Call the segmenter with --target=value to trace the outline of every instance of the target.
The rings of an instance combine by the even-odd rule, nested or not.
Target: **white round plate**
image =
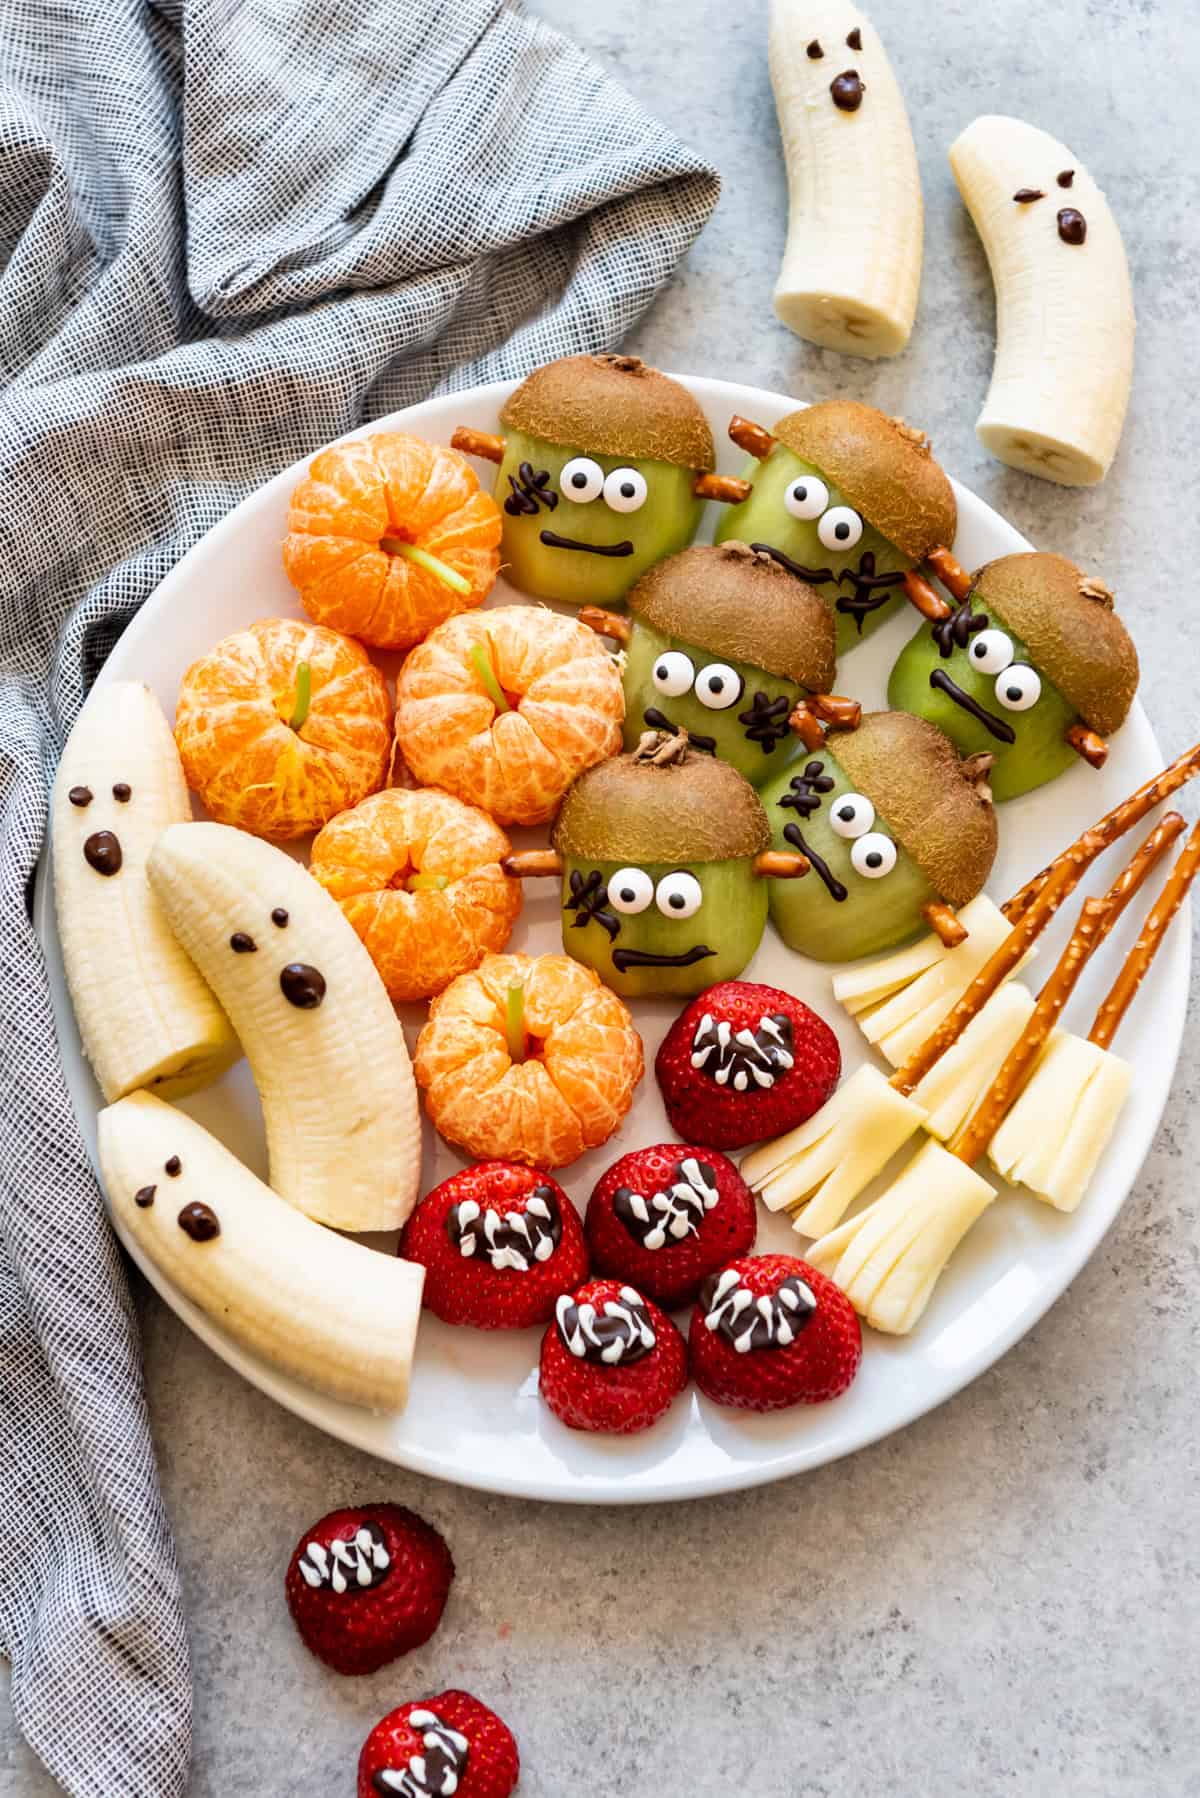
[[[162,1297],[215,1352],[274,1399],[334,1436],[396,1464],[470,1486],[555,1501],[644,1502],[704,1495],[769,1481],[825,1463],[903,1427],[990,1366],[1035,1323],[1090,1257],[1129,1191],[1154,1136],[1176,1066],[1188,987],[1190,936],[1185,917],[1172,931],[1125,1026],[1119,1047],[1136,1062],[1139,1073],[1119,1128],[1079,1212],[1067,1218],[1027,1197],[1003,1195],[968,1234],[911,1338],[891,1339],[866,1332],[862,1369],[850,1392],[832,1404],[759,1418],[721,1410],[690,1389],[655,1429],[625,1441],[573,1433],[558,1423],[537,1396],[538,1333],[484,1333],[449,1328],[427,1314],[422,1320],[410,1402],[401,1416],[378,1416],[313,1394],[242,1349],[169,1285],[128,1240],[124,1244]],[[122,636],[99,679],[144,679],[172,717],[182,672],[219,639],[267,615],[301,615],[279,559],[288,499],[305,466],[297,463],[243,502],[176,566]],[[1001,808],[1001,848],[989,891],[1000,901],[1083,829],[1165,763],[1140,704],[1124,727],[1103,772],[1080,765],[1049,787]],[[66,1079],[94,1161],[98,1095],[83,1057],[65,983],[44,860],[36,900],[36,923],[46,950]],[[783,986],[814,1006],[838,1031],[848,1073],[868,1054],[854,1026],[832,1001],[829,969],[789,953],[769,929],[746,978]],[[261,1115],[244,1063],[185,1106],[257,1170],[266,1173]],[[581,1211],[601,1170],[629,1148],[673,1138],[650,1071],[619,1136],[560,1175]],[[365,428],[401,428],[447,443],[456,423],[492,430],[511,384],[495,384],[422,404]],[[769,424],[797,403],[783,395],[710,379],[686,380],[709,416],[726,472],[742,462],[724,434],[734,411]],[[884,705],[887,671],[914,624],[906,614],[891,621],[841,663],[838,686],[871,708]],[[957,558],[968,568],[1029,544],[971,492],[958,486]],[[511,947],[538,952],[561,949],[556,891],[530,887]],[[1131,915],[1080,987],[1068,1021],[1087,1021],[1137,926]],[[635,1009],[649,1067],[676,1007],[668,1002],[644,1002]],[[462,1163],[426,1126],[424,1191]],[[760,1210],[759,1248],[804,1253],[789,1224]],[[1048,970],[1065,935],[1065,919],[1047,937],[1037,966]],[[415,1006],[405,1018],[411,1045],[422,1011]],[[490,604],[519,599],[500,582]],[[1106,881],[1121,852],[1118,848],[1100,867]],[[702,523],[700,541],[710,536],[715,516]]]

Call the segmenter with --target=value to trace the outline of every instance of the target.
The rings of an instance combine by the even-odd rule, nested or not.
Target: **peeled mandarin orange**
[[[318,455],[292,496],[283,551],[284,569],[310,616],[379,648],[406,649],[451,615],[479,606],[493,585],[499,568],[501,513],[491,496],[481,491],[474,471],[460,453],[403,433],[384,432],[338,444]]]
[[[475,971],[457,978],[434,1003],[416,1044],[414,1068],[428,1114],[441,1134],[477,1159],[510,1159],[547,1169],[563,1166],[607,1140],[627,1114],[644,1067],[642,1044],[626,1006],[588,969],[564,955],[489,955]],[[514,1059],[512,1038],[515,1011],[525,1059]]]
[[[575,620],[532,606],[498,607],[448,620],[407,656],[397,684],[397,741],[406,763],[421,785],[436,785],[482,807],[502,823],[535,824],[552,818],[569,784],[584,770],[621,748],[624,701],[618,665],[593,632]]]
[[[504,874],[500,864],[511,848],[508,838],[484,813],[441,791],[391,788],[368,798],[328,823],[313,842],[310,872],[338,902],[371,956],[394,1002],[429,998],[505,944],[522,904],[521,882]]]
[[[276,842],[307,835],[381,786],[387,777],[391,750],[391,708],[385,680],[360,645],[334,631],[285,619],[266,619],[219,642],[185,672],[178,697],[175,734],[187,781],[213,819]]]

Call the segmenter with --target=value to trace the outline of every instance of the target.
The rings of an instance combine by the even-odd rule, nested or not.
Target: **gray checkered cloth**
[[[114,639],[180,555],[263,478],[360,422],[431,394],[514,373],[566,352],[615,345],[667,278],[715,204],[717,178],[569,43],[504,0],[98,0],[5,0],[0,9],[0,454],[0,1650],[12,1658],[14,1711],[29,1742],[69,1792],[90,1798],[171,1798],[186,1788],[190,1725],[189,1661],[173,1548],[149,1438],[136,1326],[124,1273],[65,1092],[26,891],[45,830],[48,786],[61,741]]]

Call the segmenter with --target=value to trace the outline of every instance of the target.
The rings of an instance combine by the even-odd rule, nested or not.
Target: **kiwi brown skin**
[[[835,735],[830,744],[855,789],[865,795],[887,819],[889,829],[927,879],[935,894],[956,909],[966,904],[984,888],[995,858],[998,838],[995,809],[982,781],[975,779],[949,739],[931,723],[905,712],[865,713],[857,730]]]
[[[770,846],[771,830],[762,803],[748,781],[728,764],[693,750],[674,762],[654,763],[627,752],[601,763],[581,775],[568,791],[552,833],[552,844],[563,858],[624,864],[657,863],[687,866],[694,862],[718,862],[752,857]]]
[[[952,484],[932,455],[928,440],[918,431],[876,409],[852,400],[831,400],[793,412],[775,423],[774,433],[797,457],[828,475],[862,517],[912,561],[920,562],[935,546],[952,546],[958,520]]]
[[[832,691],[836,669],[836,627],[831,611],[813,587],[790,573],[769,556],[735,540],[716,545],[694,545],[652,567],[631,590],[627,599],[628,609],[665,636],[686,641],[724,659],[750,665],[793,682],[813,693]]]
[[[1056,686],[1087,726],[1107,738],[1124,724],[1137,689],[1140,674],[1137,653],[1128,632],[1113,608],[1112,596],[1100,583],[1092,581],[1068,558],[1049,552],[1021,552],[988,563],[973,577],[972,596],[1027,646],[1034,666]]]
[[[683,385],[631,356],[604,354],[571,356],[547,364],[531,373],[507,400],[499,416],[504,427],[556,444],[572,446],[578,453],[668,462],[705,474],[715,469],[715,451],[711,430],[701,406]]]

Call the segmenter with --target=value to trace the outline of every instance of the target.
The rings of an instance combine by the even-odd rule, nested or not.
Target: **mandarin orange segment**
[[[510,850],[510,841],[486,814],[437,789],[389,789],[373,796],[329,822],[313,843],[310,872],[338,902],[371,956],[394,1002],[430,998],[506,943],[522,903],[521,883],[503,874],[501,863]]]
[[[442,1135],[476,1157],[510,1159],[545,1168],[562,1167],[608,1139],[627,1114],[644,1068],[642,1043],[626,1007],[590,970],[562,955],[489,955],[476,970],[455,980],[434,1003],[417,1042],[413,1066],[431,1119]],[[528,1044],[526,1060],[514,1063],[506,1044],[505,1015],[509,988],[522,987]]]
[[[384,432],[338,444],[320,454],[292,495],[283,550],[284,569],[311,617],[379,648],[407,649],[448,617],[480,606],[498,574],[502,517],[494,500],[480,489],[476,475],[463,455],[404,433]],[[402,553],[402,545],[415,546],[433,556],[468,586],[465,593]]]
[[[287,619],[266,619],[219,642],[184,674],[177,703],[175,734],[188,786],[198,794],[211,818],[273,841],[284,841],[316,831],[332,817],[378,789],[386,780],[391,752],[391,711],[386,682],[360,645],[332,630]],[[301,665],[309,669],[309,705],[302,723],[293,729]]]
[[[534,607],[499,607],[451,619],[409,654],[397,686],[397,743],[409,768],[420,783],[440,786],[486,809],[502,823],[536,824],[551,818],[575,776],[620,748],[624,703],[617,663],[592,632],[575,620]],[[502,712],[489,694],[475,658],[482,655],[512,708]]]

